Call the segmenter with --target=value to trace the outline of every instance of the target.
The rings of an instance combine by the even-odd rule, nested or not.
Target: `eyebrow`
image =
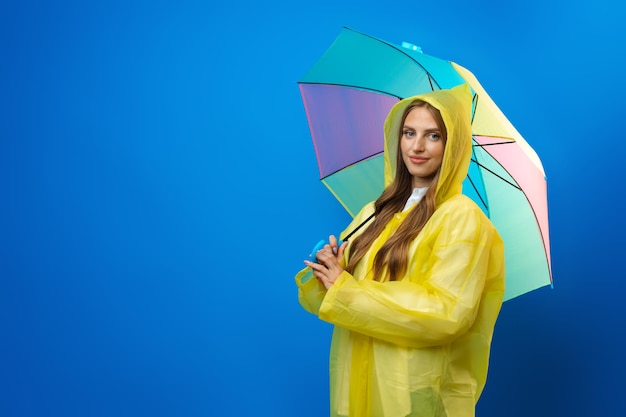
[[[433,128],[431,129],[425,129],[424,132],[429,133],[435,133],[433,132],[441,133],[441,130],[438,128]],[[402,129],[405,130],[410,130],[415,131],[415,128],[412,127],[407,125],[404,125]]]

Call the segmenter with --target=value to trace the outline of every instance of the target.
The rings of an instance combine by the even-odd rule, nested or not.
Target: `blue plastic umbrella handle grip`
[[[315,262],[317,262],[316,253],[320,250],[327,244],[326,240],[322,239],[314,246],[309,257],[310,261]],[[339,240],[337,244],[338,248],[344,242],[340,240]]]

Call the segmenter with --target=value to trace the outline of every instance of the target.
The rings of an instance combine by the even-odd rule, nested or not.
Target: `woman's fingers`
[[[329,245],[333,253],[335,253],[337,252],[338,242],[335,236],[334,235],[330,235],[329,238]]]
[[[316,257],[319,263],[323,264],[324,265],[330,265],[333,260],[335,260],[335,256],[330,246],[331,245],[325,245],[324,248],[317,252]]]
[[[311,268],[313,273],[322,283],[327,289],[331,287],[343,270],[339,263],[337,256],[333,251],[330,244],[327,244],[316,253],[316,262],[305,261],[305,264]]]
[[[337,257],[338,259],[342,259],[343,258],[343,254],[348,244],[347,240],[346,242],[345,240],[338,249],[337,253]]]

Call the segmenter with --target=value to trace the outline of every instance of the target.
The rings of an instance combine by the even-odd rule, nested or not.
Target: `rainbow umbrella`
[[[424,54],[419,47],[406,43],[396,45],[344,27],[331,46],[298,82],[312,135],[321,180],[351,216],[355,216],[362,207],[379,196],[384,187],[383,162],[383,123],[391,107],[401,99],[434,90],[450,88],[466,82],[473,90],[473,155],[467,177],[463,185],[463,192],[475,201],[492,221],[504,240],[507,271],[505,301],[552,283],[549,245],[546,178],[542,163],[535,152],[494,103],[471,72],[455,63]]]

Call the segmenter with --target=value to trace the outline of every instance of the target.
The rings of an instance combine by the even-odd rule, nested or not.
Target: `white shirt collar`
[[[420,188],[414,188],[412,193],[410,197],[408,199],[403,210],[404,211],[408,210],[410,208],[421,201],[421,200],[426,193],[428,189],[428,187],[424,187]]]

